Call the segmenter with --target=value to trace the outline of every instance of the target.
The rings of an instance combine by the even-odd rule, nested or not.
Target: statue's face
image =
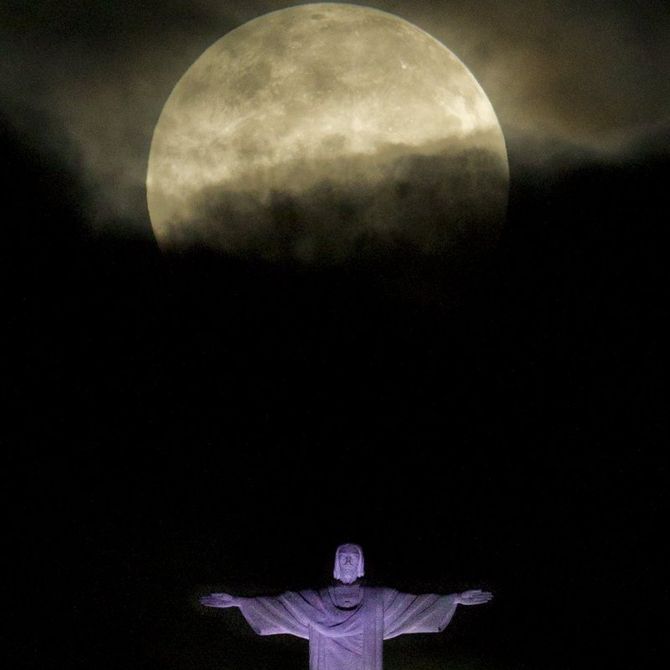
[[[358,568],[360,557],[358,552],[354,549],[344,549],[338,552],[338,561],[340,573],[340,581],[346,584],[350,584],[356,581],[358,572]]]

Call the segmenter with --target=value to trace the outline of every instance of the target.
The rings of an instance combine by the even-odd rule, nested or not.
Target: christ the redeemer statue
[[[479,590],[472,590],[450,595],[414,595],[402,593],[390,588],[364,586],[358,581],[364,575],[364,559],[361,546],[345,543],[337,548],[334,569],[335,584],[323,589],[284,593],[275,597],[237,597],[224,593],[213,593],[199,600],[205,606],[219,608],[238,607],[253,630],[260,635],[288,634],[309,640],[310,670],[382,670],[382,641],[404,634],[441,632],[449,623],[458,605],[478,605],[490,601],[493,594]]]

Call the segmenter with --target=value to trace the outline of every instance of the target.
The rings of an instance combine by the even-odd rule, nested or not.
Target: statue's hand
[[[226,593],[213,593],[200,598],[200,602],[203,606],[218,608],[226,608],[233,607],[238,605],[238,599],[231,595]]]
[[[470,590],[457,594],[457,603],[463,605],[480,605],[489,602],[493,597],[492,593],[476,589],[478,590]]]

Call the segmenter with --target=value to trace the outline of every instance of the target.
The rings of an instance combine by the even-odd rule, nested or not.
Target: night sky
[[[482,607],[460,608],[444,634],[399,637],[385,646],[386,670],[556,670],[660,666],[659,641],[668,588],[661,570],[666,378],[663,365],[670,133],[670,10],[664,2],[417,1],[368,3],[409,20],[444,42],[473,71],[495,108],[508,144],[511,201],[500,245],[483,261],[411,255],[309,268],[201,253],[169,257],[159,252],[150,230],[144,181],[153,128],[176,80],[209,44],[246,21],[291,2],[191,2],[3,2],[0,6],[0,143],[5,235],[0,262],[3,291],[3,472],[9,588],[5,608],[13,622],[4,639],[12,668],[307,670],[307,644],[285,636],[257,638],[235,610],[203,610],[196,599],[211,590],[250,596],[328,584],[336,545],[358,541],[366,552],[367,581],[411,592],[449,593],[474,587],[492,590],[496,599]]]

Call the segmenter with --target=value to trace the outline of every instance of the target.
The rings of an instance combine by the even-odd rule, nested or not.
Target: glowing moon
[[[429,254],[485,246],[496,239],[506,210],[509,173],[504,138],[492,106],[474,77],[454,54],[424,31],[393,15],[361,6],[325,3],[298,6],[264,15],[225,35],[202,54],[177,83],[165,105],[153,135],[147,177],[148,210],[156,237],[163,250],[179,250],[199,247],[231,254],[327,263],[401,248]]]

